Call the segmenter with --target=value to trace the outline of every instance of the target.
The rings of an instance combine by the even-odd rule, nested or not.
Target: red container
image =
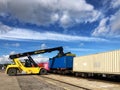
[[[49,63],[47,61],[45,64],[44,62],[44,67],[46,70],[50,70],[49,67]]]
[[[44,67],[44,63],[38,63],[39,68],[40,67]]]
[[[38,63],[38,66],[43,68],[47,70],[49,70],[49,63],[47,62],[43,62],[45,63]]]

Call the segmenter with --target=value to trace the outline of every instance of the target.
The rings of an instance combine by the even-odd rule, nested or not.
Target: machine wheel
[[[8,75],[10,76],[14,76],[17,75],[17,69],[13,68],[10,68],[8,71]]]
[[[40,71],[40,75],[46,75],[47,74],[47,70],[45,69],[41,69]]]

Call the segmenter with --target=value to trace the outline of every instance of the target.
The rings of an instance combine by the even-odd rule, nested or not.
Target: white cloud
[[[41,45],[41,49],[46,49],[47,47],[48,46],[44,43],[42,44]]]
[[[51,18],[53,22],[60,20],[59,19],[59,15],[57,13],[53,13],[55,14],[51,15]]]
[[[120,7],[120,0],[112,0],[111,5],[112,8],[115,8]]]
[[[15,17],[21,21],[34,24],[41,25],[48,25],[57,21],[58,21],[58,23],[64,27],[67,27],[64,25],[71,26],[72,24],[73,23],[90,22],[92,22],[98,19],[101,13],[99,11],[95,10],[93,6],[89,4],[84,0],[72,0],[66,1],[68,0],[19,0],[0,0],[0,15],[4,15],[9,13],[11,14],[11,18],[13,18]],[[67,12],[67,14],[63,13],[66,12]],[[69,24],[71,25],[68,25]]]
[[[19,43],[16,43],[12,44],[12,46],[19,47],[21,45]]]
[[[92,36],[102,36],[112,38],[119,38],[120,36],[120,18],[119,20],[120,14],[120,0],[112,0],[110,3],[110,7],[107,8],[112,9],[110,8],[114,9],[115,13],[112,15],[108,17],[104,18],[100,21],[99,26],[93,31]],[[102,26],[101,24],[102,22]]]
[[[108,18],[103,18],[100,22],[98,27],[96,28],[92,34],[94,36],[104,36],[109,33],[109,27],[108,29],[107,24]]]
[[[100,38],[89,37],[77,36],[63,34],[48,32],[39,32],[27,29],[17,28],[15,28],[9,27],[13,30],[8,31],[5,33],[0,33],[0,39],[11,40],[19,40],[17,41],[22,40],[49,40],[64,41],[68,41],[66,42],[73,41],[89,41],[87,42],[94,41],[92,42],[96,41],[94,42],[104,41],[108,41],[108,40]],[[2,31],[1,28],[0,31]]]
[[[49,58],[45,56],[43,56],[39,54],[40,55],[35,55],[31,56],[36,63],[39,63],[48,62]],[[23,63],[24,61],[24,59],[28,59],[27,55],[26,57],[23,57],[19,58]]]
[[[11,28],[6,25],[5,25],[0,22],[0,34],[3,34],[7,32],[11,31]]]
[[[65,49],[73,52],[74,51],[80,52],[81,51],[96,51],[93,49],[81,48],[75,48],[65,47]]]
[[[64,13],[60,20],[61,24],[61,26],[67,27],[71,21],[70,16],[66,13]]]
[[[80,43],[79,47],[80,46],[84,46],[84,43]]]
[[[34,59],[36,63],[39,63],[48,62],[49,58],[41,55],[37,55],[36,57],[33,57],[33,61]]]
[[[10,54],[10,55],[15,54],[15,51],[11,51]]]
[[[5,46],[9,46],[18,47],[20,46],[20,43],[11,43],[13,44],[9,43],[5,43]]]
[[[94,49],[90,49],[80,48],[72,48],[68,50],[75,51],[94,51]]]
[[[37,55],[37,56],[32,57],[35,62],[37,63],[48,62],[49,58],[41,55]],[[0,57],[0,64],[12,63],[12,61],[13,60],[9,59],[9,55],[4,55]],[[23,59],[27,59],[27,57],[21,57],[20,60],[23,61],[25,60]],[[13,51],[11,52],[9,53],[11,54],[15,54],[15,52]]]
[[[115,14],[108,18],[107,16],[107,18],[103,18],[100,22],[98,27],[93,31],[92,36],[101,36],[108,37],[119,38],[120,36],[120,19],[119,18],[120,14],[120,10],[118,10]]]
[[[119,20],[120,14],[120,10],[114,14],[110,19],[110,23],[111,29],[110,35],[117,35],[118,36],[119,35],[120,37],[120,18]]]
[[[11,62],[10,58],[9,60],[9,55],[2,55],[0,58],[0,64],[12,63]]]

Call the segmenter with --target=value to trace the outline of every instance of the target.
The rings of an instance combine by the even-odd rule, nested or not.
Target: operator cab
[[[24,59],[25,61],[25,67],[32,67],[32,64],[29,59]]]
[[[28,59],[24,59],[25,63],[24,66],[27,67],[38,67],[38,66],[34,60],[33,60],[31,56],[28,56]]]

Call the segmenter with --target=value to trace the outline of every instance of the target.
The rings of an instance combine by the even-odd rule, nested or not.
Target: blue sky
[[[36,50],[46,48],[50,48],[54,47],[63,46],[65,52],[69,52],[70,51],[78,56],[91,54],[96,53],[113,50],[120,49],[120,18],[119,20],[120,14],[120,0],[19,0],[0,0],[0,57],[15,53],[21,53],[23,52]],[[54,53],[46,55],[42,55],[44,56],[50,57],[54,56],[54,54]]]

